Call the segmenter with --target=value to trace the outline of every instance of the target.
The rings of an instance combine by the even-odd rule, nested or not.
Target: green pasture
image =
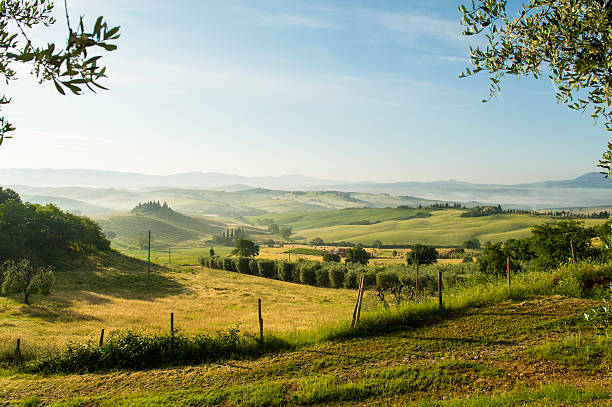
[[[375,240],[379,240],[385,245],[421,243],[438,246],[460,246],[466,239],[477,238],[483,243],[487,241],[504,241],[511,238],[520,238],[530,236],[532,226],[554,220],[548,217],[522,214],[506,214],[472,218],[461,217],[462,210],[440,210],[431,212],[431,217],[403,220],[391,220],[376,224],[366,225],[340,225],[325,227],[316,227],[299,230],[295,233],[305,240],[310,240],[316,237],[322,238],[325,242],[342,241],[348,241],[365,244],[370,244]],[[588,226],[600,224],[606,220],[590,219],[584,223]]]
[[[214,245],[212,246],[186,247],[172,247],[169,249],[155,249],[151,251],[151,262],[158,264],[164,264],[168,263],[170,250],[171,264],[198,264],[201,257],[210,257],[210,248],[213,247],[217,256],[223,257],[229,255],[234,248]],[[147,250],[135,249],[128,249],[120,248],[121,252],[129,256],[143,260],[147,259],[148,254]]]
[[[377,208],[353,208],[330,211],[310,212],[291,212],[279,214],[269,214],[261,216],[254,216],[247,218],[256,224],[258,219],[272,219],[276,224],[292,226],[294,230],[299,230],[328,227],[342,225],[347,225],[357,222],[369,222],[373,224],[393,220],[405,220],[417,217],[425,217],[429,216],[430,210],[423,209]]]

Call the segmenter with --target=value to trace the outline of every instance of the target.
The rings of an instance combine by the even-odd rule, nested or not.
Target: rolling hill
[[[210,219],[187,216],[177,212],[168,207],[138,207],[127,213],[117,214],[98,220],[105,233],[116,235],[115,245],[132,247],[145,245],[148,230],[151,230],[152,238],[152,247],[161,248],[175,244],[208,239],[223,230],[226,225],[222,222]]]
[[[279,221],[284,220],[288,226],[293,226],[296,236],[306,241],[319,237],[326,242],[347,241],[369,245],[375,240],[379,240],[386,245],[402,245],[420,243],[441,246],[461,246],[466,239],[477,238],[482,242],[491,241],[504,241],[511,238],[529,237],[531,226],[553,220],[549,217],[521,214],[504,214],[473,218],[460,217],[463,211],[450,209],[428,211],[430,216],[416,216],[411,219],[391,219],[377,223],[366,225],[352,225],[342,224],[343,220],[340,216],[337,221],[325,214],[318,220],[315,213],[307,217],[292,219],[289,215],[278,217]],[[384,218],[386,210],[373,210],[369,213],[370,219]],[[606,220],[587,220],[585,224],[590,225],[600,224]],[[337,224],[328,226],[321,225],[333,223]]]

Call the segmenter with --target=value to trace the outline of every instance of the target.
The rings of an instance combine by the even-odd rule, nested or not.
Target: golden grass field
[[[146,263],[112,253],[113,258],[100,261],[93,259],[96,263],[83,266],[69,272],[56,272],[56,285],[50,296],[33,296],[31,307],[24,306],[20,296],[0,297],[0,343],[7,344],[21,338],[24,346],[62,346],[69,340],[80,342],[98,338],[102,327],[108,332],[126,329],[134,329],[152,333],[169,329],[170,313],[174,313],[175,327],[187,333],[216,331],[238,326],[241,331],[256,332],[258,328],[257,299],[262,298],[264,329],[283,333],[302,330],[350,318],[356,294],[351,290],[319,288],[216,270],[174,266],[169,269],[155,266],[150,290],[146,289]]]

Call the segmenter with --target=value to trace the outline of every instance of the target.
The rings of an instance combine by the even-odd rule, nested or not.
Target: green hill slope
[[[105,233],[111,232],[117,235],[115,243],[131,246],[141,246],[147,233],[151,230],[153,247],[162,247],[183,242],[208,239],[225,228],[225,224],[219,221],[189,216],[176,212],[169,207],[138,207],[127,213],[113,216],[98,220]]]
[[[319,237],[327,242],[338,241],[348,241],[370,245],[373,240],[379,240],[384,244],[407,244],[420,243],[441,246],[460,246],[466,239],[477,238],[482,242],[491,241],[504,241],[511,238],[529,237],[531,226],[552,220],[548,217],[519,214],[505,214],[474,218],[468,218],[459,216],[465,211],[455,210],[439,210],[430,212],[431,216],[423,218],[417,218],[405,220],[391,220],[369,225],[338,225],[326,227],[300,228],[296,227],[298,235],[308,240]],[[586,220],[587,225],[599,224],[604,220]],[[307,225],[296,220],[295,225]],[[310,220],[310,224],[316,224],[315,220]]]
[[[267,215],[260,217],[248,217],[252,221],[257,222],[262,220],[262,218],[271,219],[276,223],[282,225],[292,226],[294,230],[300,230],[318,228],[325,228],[340,225],[355,225],[374,224],[392,220],[406,220],[416,218],[424,218],[430,216],[430,210],[423,209],[403,208],[352,208],[332,211],[308,212],[294,212],[279,214]]]

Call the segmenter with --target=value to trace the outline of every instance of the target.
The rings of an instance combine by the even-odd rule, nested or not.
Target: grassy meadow
[[[212,332],[222,329],[237,327],[242,331],[256,332],[258,328],[257,299],[262,298],[265,329],[272,332],[288,332],[304,330],[350,317],[356,296],[355,291],[340,289],[324,289],[215,270],[186,267],[167,268],[154,265],[150,291],[146,287],[146,263],[117,254],[109,254],[101,258],[91,257],[82,265],[71,270],[56,273],[56,285],[50,296],[32,296],[32,306],[24,306],[19,295],[0,298],[0,344],[12,344],[20,337],[25,347],[61,347],[69,340],[79,342],[97,338],[102,328],[108,333],[116,330],[133,329],[149,333],[169,330],[170,313],[174,312],[175,326],[185,333]]]
[[[531,226],[552,221],[550,217],[521,214],[505,214],[480,217],[461,217],[462,210],[447,210],[432,211],[429,217],[400,220],[391,220],[379,223],[367,225],[340,225],[300,229],[295,230],[295,235],[303,238],[307,241],[319,237],[327,242],[338,241],[348,241],[370,245],[376,239],[387,245],[420,243],[437,246],[461,246],[466,239],[477,238],[482,242],[491,241],[502,241],[530,236]],[[590,219],[584,223],[588,226],[600,224],[606,220]]]
[[[569,278],[594,269],[589,265],[562,269],[545,278],[541,275],[525,276],[517,279],[513,294],[508,296],[503,280],[489,285],[485,291],[476,286],[449,294],[447,311],[441,313],[429,302],[365,314],[358,332],[350,334],[341,323],[311,332],[321,338],[296,349],[252,359],[226,361],[181,367],[43,376],[5,371],[0,373],[0,398],[10,405],[41,405],[74,406],[89,405],[112,406],[201,406],[224,405],[249,406],[316,405],[511,406],[603,406],[612,404],[612,389],[610,342],[595,332],[582,316],[583,311],[599,303],[593,299],[572,298],[573,288],[553,283],[558,277]],[[260,279],[271,285],[273,281]],[[225,273],[227,279],[234,273]],[[550,295],[556,292],[568,295]]]

